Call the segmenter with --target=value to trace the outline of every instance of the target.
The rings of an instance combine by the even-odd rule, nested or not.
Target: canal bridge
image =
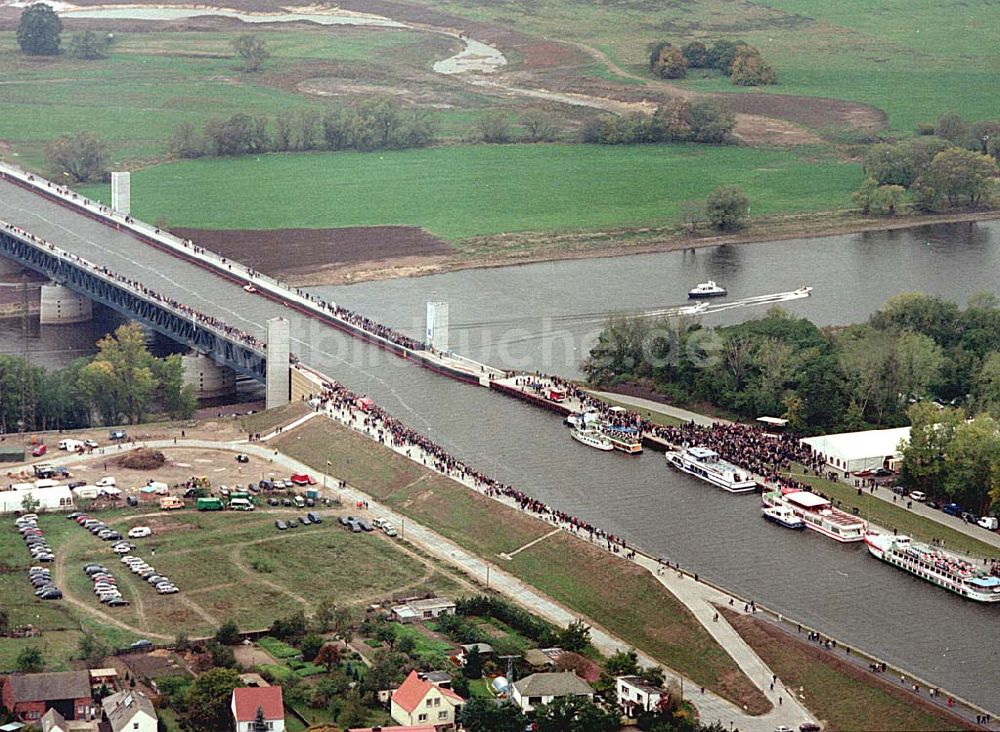
[[[107,206],[85,198],[70,189],[12,166],[0,164],[0,259],[31,269],[83,297],[104,305],[163,334],[220,365],[266,384],[268,408],[289,401],[296,371],[289,366],[322,355],[328,364],[331,350],[343,351],[343,341],[332,338],[331,331],[340,331],[430,369],[462,381],[487,386],[503,372],[454,354],[437,352],[417,340],[402,335],[336,305],[292,287]]]

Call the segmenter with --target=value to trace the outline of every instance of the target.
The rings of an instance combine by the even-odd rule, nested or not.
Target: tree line
[[[16,34],[16,38],[21,51],[27,55],[52,56],[62,53],[62,22],[52,7],[43,3],[34,3],[25,7],[21,14]],[[109,49],[114,40],[114,33],[100,35],[92,31],[81,31],[72,35],[68,55],[79,60],[93,60],[106,57]]]
[[[796,318],[776,307],[764,317],[737,325],[711,329],[692,321],[616,316],[610,319],[582,366],[589,382],[596,385],[640,383],[679,403],[703,402],[745,419],[774,415],[788,419],[792,429],[806,433],[849,431],[906,425],[911,404],[959,405],[967,416],[986,414],[1000,419],[1000,300],[989,294],[971,296],[964,311],[954,303],[916,292],[895,296],[865,323],[821,329],[807,319]]]
[[[183,369],[180,354],[157,359],[147,350],[141,329],[136,324],[125,324],[98,342],[98,352],[94,357],[76,359],[66,368],[48,371],[15,356],[0,356],[0,432],[42,430],[75,429],[93,426],[143,422],[154,407],[177,418],[188,418],[197,406],[193,388],[183,384]],[[22,398],[26,393],[30,400],[26,422],[22,426]]]
[[[773,67],[763,59],[759,49],[742,40],[719,40],[709,44],[699,41],[692,41],[680,47],[667,40],[650,44],[648,60],[650,71],[661,78],[674,79],[684,78],[690,69],[713,69],[729,77],[733,84],[741,86],[773,85],[777,83],[777,75]]]
[[[728,144],[734,142],[735,116],[725,111],[717,101],[710,99],[691,100],[675,99],[669,103],[659,106],[652,115],[638,112],[619,115],[605,114],[594,117],[586,121],[581,132],[581,140],[586,143],[615,144],[631,144],[689,142],[716,144]]]
[[[984,516],[992,507],[1000,511],[1000,425],[994,415],[983,413],[968,419],[966,410],[954,408],[938,409],[926,404],[916,404],[908,411],[911,424],[910,438],[903,450],[903,461],[900,475],[902,483],[912,490],[919,490],[933,498],[945,498]]]
[[[942,136],[921,136],[900,141],[875,144],[869,148],[864,157],[864,182],[853,196],[864,214],[882,214],[893,215],[908,193],[917,209],[930,212],[959,207],[991,206],[995,186],[994,179],[1000,157],[1000,141],[994,143],[994,136],[1000,138],[1000,121],[986,121],[967,126],[952,112],[942,117],[937,126]]]
[[[392,98],[379,98],[365,101],[355,105],[321,113],[314,109],[286,110],[273,118],[245,113],[208,119],[200,130],[190,123],[182,123],[176,127],[169,140],[169,151],[177,157],[194,158],[205,155],[230,156],[276,152],[322,150],[353,150],[364,151],[411,148],[425,146],[434,140],[434,124],[425,110],[405,109]]]

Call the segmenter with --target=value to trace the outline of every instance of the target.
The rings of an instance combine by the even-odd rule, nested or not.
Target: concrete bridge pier
[[[289,361],[290,349],[290,322],[284,318],[274,318],[266,321],[266,408],[270,409],[290,402],[291,370]]]
[[[92,317],[92,302],[89,298],[61,285],[50,283],[41,286],[40,307],[40,324],[47,325],[73,324],[89,321]]]
[[[236,379],[235,372],[231,369],[216,363],[213,359],[195,351],[182,355],[183,378],[185,386],[192,386],[198,399],[213,399],[233,395],[236,391]]]

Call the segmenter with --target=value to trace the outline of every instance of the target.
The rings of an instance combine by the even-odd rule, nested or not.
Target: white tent
[[[73,496],[69,488],[64,485],[30,490],[16,490],[0,491],[0,513],[9,513],[23,510],[23,499],[29,495],[37,502],[39,510],[67,510],[73,508]]]
[[[825,460],[828,466],[843,471],[855,472],[865,470],[873,470],[884,467],[887,460],[900,457],[900,445],[909,441],[910,427],[889,429],[842,433],[805,438],[800,441]]]

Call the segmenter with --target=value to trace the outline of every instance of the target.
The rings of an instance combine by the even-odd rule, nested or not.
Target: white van
[[[254,505],[248,498],[235,498],[230,501],[229,506],[230,510],[251,511],[255,509]]]
[[[63,439],[58,444],[59,449],[72,452],[76,452],[78,450],[82,450],[85,446],[83,441],[72,439]]]
[[[915,501],[922,502],[926,502],[927,498],[926,494],[921,491],[913,491],[908,494],[909,498]]]
[[[167,495],[169,491],[169,486],[165,483],[151,480],[147,483],[147,487],[153,490],[156,494],[163,495]]]
[[[997,517],[991,516],[983,516],[977,523],[979,526],[991,531],[997,530],[1000,522]]]
[[[94,483],[98,487],[112,487],[116,485],[116,479],[113,477],[107,476],[101,478]]]

